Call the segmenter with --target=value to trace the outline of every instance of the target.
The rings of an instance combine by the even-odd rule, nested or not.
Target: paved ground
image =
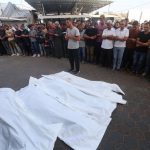
[[[119,105],[115,111],[112,116],[112,121],[108,128],[106,133],[98,149],[99,150],[150,150],[150,83],[148,80],[138,77],[132,75],[124,72],[114,72],[109,69],[103,68],[99,66],[85,64],[81,64],[81,72],[80,76],[88,79],[95,80],[100,80],[112,83],[117,83],[127,95],[123,98],[129,101],[127,105]],[[29,76],[39,77],[43,74],[50,74],[59,72],[68,69],[68,62],[66,59],[44,58],[19,57],[14,57],[0,56],[0,87],[9,87],[17,90],[27,85],[29,80]],[[59,140],[57,140],[54,150],[72,150],[69,147]]]

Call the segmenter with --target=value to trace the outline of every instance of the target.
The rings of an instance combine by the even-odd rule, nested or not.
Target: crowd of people
[[[71,19],[66,19],[66,22],[60,23],[58,21],[54,22],[49,22],[45,25],[46,24],[33,24],[26,26],[24,24],[11,26],[5,24],[0,27],[0,38],[1,42],[0,53],[1,55],[6,54],[12,56],[33,56],[31,57],[51,56],[59,58],[64,57],[68,57],[70,64],[70,71],[78,73],[80,72],[80,63],[88,63],[100,65],[106,67],[112,68],[114,70],[120,71],[122,68],[138,75],[140,74],[144,76],[148,76],[150,69],[150,25],[148,20],[141,24],[137,21],[133,21],[130,25],[127,20],[124,20],[113,22],[110,20],[106,20],[104,15],[101,15],[99,22],[85,21],[74,21]],[[74,71],[74,64],[76,68]]]

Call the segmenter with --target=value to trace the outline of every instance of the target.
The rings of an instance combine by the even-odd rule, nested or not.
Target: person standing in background
[[[15,30],[16,28],[15,35],[15,40],[21,51],[21,53],[24,57],[25,55],[25,49],[23,45],[22,31],[21,30],[18,26],[19,25],[15,25]]]
[[[97,35],[95,49],[95,58],[96,64],[98,64],[102,61],[100,60],[101,56],[100,58],[101,52],[101,46],[103,38],[102,40],[102,34],[105,28],[106,30],[107,27],[105,17],[106,16],[102,15],[100,17],[100,21],[96,28],[97,30]]]
[[[55,23],[56,29],[55,27],[54,38],[54,46],[55,44],[54,51],[54,56],[59,59],[63,56],[63,44],[62,43],[63,35],[61,27],[58,21],[56,21]]]
[[[80,59],[81,63],[85,63],[85,44],[84,35],[85,31],[84,27],[85,29],[85,25],[86,24],[82,23],[79,25],[80,37],[79,47],[80,53]]]
[[[37,30],[36,32],[35,27],[36,26],[32,25],[31,24],[30,29],[29,35],[31,43],[31,47],[33,55],[32,57],[37,57],[35,56],[40,57],[40,52],[38,43],[36,37],[37,39]]]
[[[10,46],[11,52],[11,56],[17,55],[18,57],[20,55],[18,50],[16,44],[14,36],[14,32],[11,26],[9,27],[7,24],[6,29],[6,34],[8,38],[9,48]]]
[[[44,47],[45,39],[45,33],[43,31],[41,26],[39,26],[37,32],[37,39],[36,37],[37,41],[37,42],[39,46],[41,56],[46,56],[45,45]]]
[[[2,44],[6,51],[7,55],[11,55],[11,51],[9,45],[7,36],[5,30],[5,26],[1,26],[0,29],[0,37]]]
[[[86,45],[87,58],[87,62],[91,63],[95,63],[94,55],[94,51],[96,42],[97,33],[97,29],[95,27],[94,29],[94,24],[90,23],[86,30],[85,31],[84,37]]]
[[[23,24],[20,26],[20,28],[22,32],[22,38],[23,44],[25,51],[25,55],[29,56],[32,55],[31,46],[31,44],[29,36],[29,32],[28,29],[29,31],[28,27]]]
[[[127,41],[125,50],[123,58],[123,67],[126,69],[131,69],[133,61],[133,58],[134,52],[136,49],[136,42],[139,32],[140,32],[139,27],[138,21],[134,21],[130,30],[129,31],[129,37]]]
[[[120,28],[118,28],[115,32],[115,38],[114,38],[115,40],[113,52],[113,70],[118,69],[116,70],[120,70],[121,65],[124,52],[126,46],[126,42],[128,38],[129,34],[129,30],[124,26],[126,25],[124,20],[123,19],[120,23]]]
[[[134,53],[133,62],[133,67],[132,69],[133,73],[139,74],[141,73],[141,69],[143,64],[144,59],[145,60],[148,50],[148,48],[150,44],[150,27],[149,23],[144,23],[144,31],[140,32],[137,38],[136,47],[136,49]]]
[[[103,38],[101,48],[102,48],[101,53],[101,60],[102,66],[111,67],[112,67],[112,63],[113,47],[115,34],[115,30],[112,26],[112,21],[110,20],[108,20],[106,24],[107,24],[107,28],[105,29],[104,30],[102,36],[102,40]]]

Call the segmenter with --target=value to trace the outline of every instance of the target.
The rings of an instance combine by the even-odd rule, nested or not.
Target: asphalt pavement
[[[135,75],[123,71],[117,72],[119,71],[113,71],[110,69],[101,67],[101,66],[89,64],[81,64],[81,72],[78,76],[91,80],[96,80],[103,81],[111,83],[117,83],[125,93],[124,99],[128,101],[126,105],[118,105],[117,109],[113,112],[112,116],[112,120],[103,138],[103,139],[98,148],[98,150],[150,150],[150,81],[144,78],[135,76]],[[69,64],[66,58],[59,59],[50,57],[48,58],[41,57],[41,58],[24,57],[20,56],[19,57],[15,56],[11,57],[12,56],[0,56],[0,88],[7,87],[17,90],[24,87],[28,85],[30,75],[34,77],[39,78],[43,75],[57,73],[61,71],[65,71],[69,69]],[[56,142],[54,150],[73,150],[60,140],[58,139]]]

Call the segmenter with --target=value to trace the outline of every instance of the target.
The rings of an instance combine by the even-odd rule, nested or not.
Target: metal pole
[[[141,10],[141,12],[139,20],[139,24],[142,18],[143,12]]]
[[[42,7],[42,13],[44,17],[45,15],[45,11],[43,3],[41,3]]]

